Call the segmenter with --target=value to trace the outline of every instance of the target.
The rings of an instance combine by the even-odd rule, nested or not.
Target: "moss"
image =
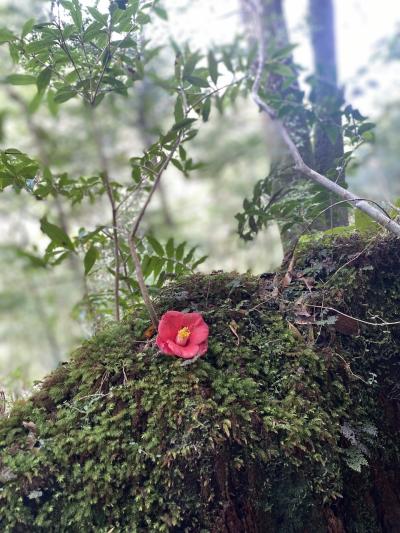
[[[29,400],[17,403],[9,417],[0,421],[0,487],[0,531],[53,531],[200,532],[395,531],[396,505],[390,513],[385,507],[400,494],[395,482],[399,470],[398,407],[394,388],[399,381],[399,327],[346,326],[350,333],[343,334],[333,313],[313,306],[323,304],[367,320],[376,313],[394,321],[400,288],[395,268],[399,261],[398,242],[389,239],[370,243],[356,236],[350,239],[319,240],[300,252],[289,283],[270,274],[260,278],[220,273],[192,276],[166,288],[156,303],[159,313],[172,309],[201,312],[211,329],[208,356],[188,365],[157,353],[153,340],[146,337],[149,324],[144,314],[130,317],[121,324],[110,326],[75,351],[70,361],[48,376]],[[307,320],[299,320],[299,308],[313,310]],[[354,461],[361,456],[367,464],[359,472],[349,469],[360,467]],[[379,486],[384,494],[376,495]]]

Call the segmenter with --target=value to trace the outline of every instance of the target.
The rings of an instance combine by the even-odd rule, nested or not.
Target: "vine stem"
[[[276,115],[274,109],[270,106],[261,98],[259,94],[265,60],[265,50],[262,26],[262,8],[260,0],[248,0],[249,5],[253,14],[254,22],[257,33],[258,49],[257,68],[255,78],[252,89],[252,96],[254,101],[262,111],[266,113],[274,123],[280,136],[287,148],[289,153],[293,160],[295,169],[303,175],[338,196],[342,199],[351,203],[393,234],[400,237],[400,225],[370,203],[364,199],[360,199],[348,190],[342,187],[333,181],[309,167],[304,161],[299,151],[286,128],[282,122]]]

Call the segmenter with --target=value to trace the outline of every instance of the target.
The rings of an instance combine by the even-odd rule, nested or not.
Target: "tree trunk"
[[[343,155],[343,139],[341,127],[341,116],[340,109],[343,100],[342,91],[338,88],[335,43],[334,18],[334,9],[332,0],[310,0],[309,7],[311,34],[311,39],[314,61],[314,70],[315,76],[312,97],[314,107],[319,119],[315,129],[314,150],[315,170],[324,175],[338,166],[338,161]],[[327,229],[337,226],[348,225],[348,216],[346,204],[329,209],[319,223],[319,229]],[[321,196],[332,205],[335,199],[321,189]],[[337,181],[341,186],[345,186],[344,172],[339,175]]]
[[[284,79],[280,74],[270,73],[267,80],[265,88],[266,92],[278,96],[295,104],[290,113],[284,116],[283,121],[292,138],[299,150],[304,161],[309,165],[313,166],[313,158],[310,129],[307,122],[305,110],[302,104],[304,95],[299,86],[297,79],[288,87],[284,86]],[[272,193],[272,197],[279,191],[283,193],[293,186],[297,182],[304,179],[301,175],[289,167],[290,158],[287,150],[276,129],[273,121],[265,117],[265,134],[267,141],[268,152],[272,168],[276,169],[272,178],[274,182]],[[284,13],[282,0],[261,0],[264,43],[267,62],[274,51],[284,48],[290,44],[286,21]],[[281,230],[281,238],[284,252],[288,251],[304,228],[294,225],[289,229]],[[242,13],[245,24],[248,28],[250,43],[254,44],[254,36],[252,6],[248,0],[242,0]],[[290,54],[283,62],[287,64],[293,64],[293,59]]]

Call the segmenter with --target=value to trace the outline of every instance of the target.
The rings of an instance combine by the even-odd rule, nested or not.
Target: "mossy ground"
[[[400,242],[390,239],[368,242],[356,236],[351,239],[322,241],[301,252],[291,276],[271,275],[261,279],[233,274],[196,275],[165,288],[157,303],[159,314],[169,309],[201,312],[210,327],[209,352],[192,364],[159,354],[152,339],[145,338],[149,323],[144,314],[109,327],[75,351],[70,361],[48,376],[29,400],[16,403],[11,414],[0,422],[0,530],[7,532],[231,532],[399,532],[400,516],[400,489],[395,487],[399,469],[399,326],[373,326],[338,317],[336,312],[315,306],[334,308],[372,323],[376,314],[390,321],[398,318]]]

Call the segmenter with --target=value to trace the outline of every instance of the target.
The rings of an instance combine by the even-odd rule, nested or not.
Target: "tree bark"
[[[338,88],[336,55],[335,46],[334,9],[332,0],[310,0],[309,7],[312,52],[313,50],[315,79],[311,97],[319,119],[315,129],[314,148],[314,167],[317,172],[324,174],[338,166],[338,160],[344,155],[340,108],[343,101],[342,91]],[[327,229],[337,226],[348,225],[348,217],[347,206],[342,204],[328,210],[324,218],[320,223],[320,229]],[[337,181],[342,187],[346,186],[344,172],[340,172]],[[324,191],[323,195],[330,204],[334,203],[334,198]],[[328,130],[332,132],[331,139],[328,134]]]

